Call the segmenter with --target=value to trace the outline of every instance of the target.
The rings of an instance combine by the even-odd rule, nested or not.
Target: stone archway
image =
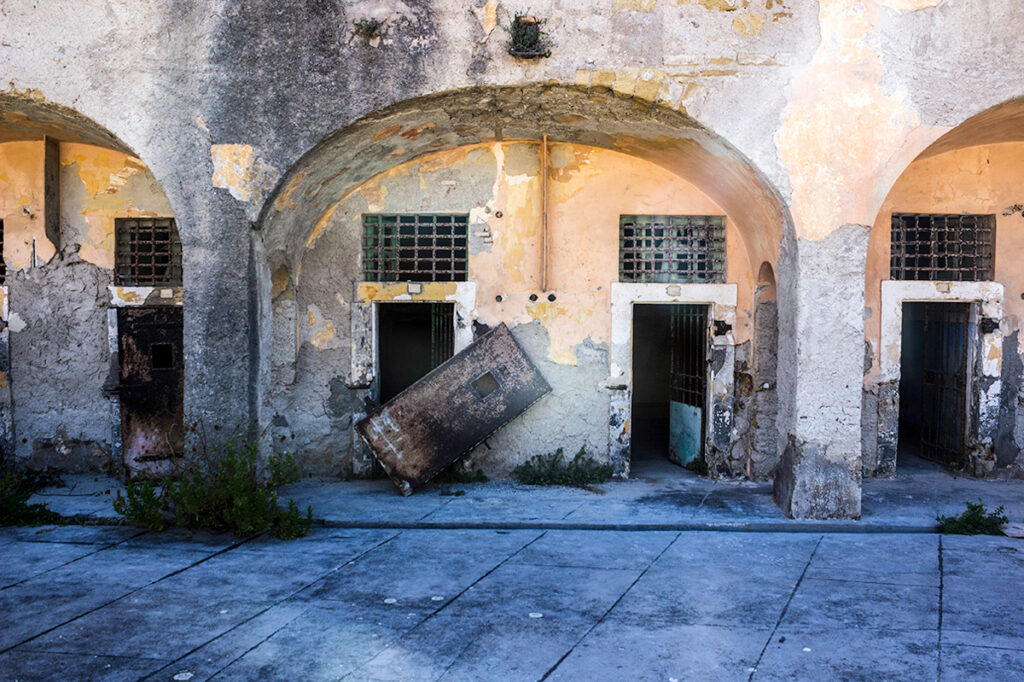
[[[154,175],[123,141],[97,123],[69,109],[41,101],[0,95],[0,164],[6,180],[0,192],[0,224],[3,230],[3,328],[0,332],[0,362],[4,380],[0,396],[1,449],[19,465],[37,468],[53,466],[62,470],[121,473],[126,465],[160,471],[168,458],[182,454],[183,417],[182,255],[171,205]],[[154,341],[134,337],[127,321],[149,316],[174,318]],[[152,381],[152,351],[156,353],[157,371],[164,379],[159,388]],[[138,379],[134,392],[122,390],[132,375]],[[134,353],[126,353],[127,342],[133,343]]]
[[[394,169],[468,150],[503,144],[537,145],[544,135],[551,144],[608,150],[667,171],[693,184],[721,209],[742,235],[745,261],[778,263],[779,254],[792,235],[788,214],[777,193],[753,165],[729,144],[687,116],[671,110],[566,86],[533,85],[516,88],[475,88],[414,99],[373,114],[333,134],[308,153],[284,177],[261,213],[258,251],[262,252],[258,287],[260,318],[261,375],[269,378],[275,348],[299,348],[291,329],[292,340],[278,338],[283,330],[272,323],[274,307],[293,308],[296,282],[308,269],[303,264],[303,254],[329,224],[342,201]],[[350,376],[333,379],[324,399],[345,407],[349,414],[338,419],[339,426],[350,423],[359,369],[354,359]],[[605,386],[613,406],[609,421],[623,425],[628,423],[628,391],[616,399],[622,369],[613,360]],[[612,435],[612,460],[628,463],[628,427]],[[732,415],[730,383],[729,404],[720,421],[727,444]],[[295,308],[290,319],[305,321],[319,316]],[[353,312],[332,326],[348,328],[358,316]],[[265,411],[262,424],[281,417]],[[352,349],[352,357],[372,350],[365,347]],[[347,250],[358,249],[358,241],[349,240]],[[752,283],[755,272],[742,278]]]
[[[904,304],[959,304],[968,307],[968,386],[963,464],[974,475],[987,475],[997,467],[1020,467],[1024,432],[1024,415],[1021,408],[1021,369],[1020,327],[1024,312],[1020,292],[1012,288],[1024,246],[1018,225],[1024,218],[1016,189],[1024,178],[1019,170],[1024,159],[1024,100],[1017,98],[983,111],[941,135],[908,164],[894,181],[881,206],[870,236],[866,274],[867,308],[872,312],[866,323],[866,349],[863,412],[864,474],[888,476],[896,472],[900,441],[900,386],[904,361],[901,353]],[[994,233],[991,278],[945,272],[939,279],[923,272],[918,275],[891,272],[893,216],[918,216],[931,221],[937,216],[979,216],[992,222]]]

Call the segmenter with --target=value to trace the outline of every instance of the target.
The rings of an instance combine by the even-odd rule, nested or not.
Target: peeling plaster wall
[[[365,0],[358,2],[187,0],[83,0],[73,3],[6,3],[2,9],[0,141],[101,142],[143,158],[167,192],[177,214],[186,250],[186,408],[191,416],[228,425],[249,423],[260,412],[260,347],[254,340],[268,335],[249,306],[251,281],[238,273],[252,242],[265,250],[270,273],[285,265],[291,273],[305,242],[291,227],[309,228],[340,196],[388,167],[440,149],[481,142],[536,138],[544,131],[557,140],[619,149],[679,172],[680,165],[705,169],[718,188],[760,187],[740,197],[707,193],[738,222],[746,222],[753,263],[766,250],[779,265],[779,429],[783,442],[837,413],[859,413],[863,349],[846,348],[841,371],[827,366],[809,329],[864,305],[843,297],[838,313],[815,290],[842,291],[847,273],[830,276],[822,261],[843,256],[817,246],[845,225],[871,225],[891,184],[915,157],[950,128],[1002,102],[1021,96],[1020,3],[963,0],[537,0],[530,10],[546,19],[555,44],[549,60],[515,60],[503,50],[512,5],[496,0]],[[351,20],[369,16],[388,19],[384,38],[364,45],[352,32]],[[304,196],[313,216],[276,231],[273,223]],[[843,389],[829,402],[817,400],[815,386],[841,373]],[[317,176],[315,147],[320,143],[339,163]],[[856,458],[856,429],[844,433],[843,451]],[[437,130],[414,141],[401,134],[429,123]],[[252,216],[267,230],[251,242]],[[390,138],[374,137],[394,124],[400,127]],[[741,206],[752,206],[749,221],[739,216]],[[266,210],[259,203],[274,183]]]
[[[43,142],[17,142],[0,146],[0,182],[0,210],[5,218],[5,254],[10,310],[10,378],[16,459],[41,467],[54,466],[71,471],[98,471],[111,469],[110,446],[112,429],[110,403],[103,387],[112,381],[116,360],[108,352],[107,308],[112,277],[115,217],[170,216],[170,206],[151,172],[138,160],[121,152],[79,143],[62,143],[60,149],[60,189],[62,248],[58,254],[46,237],[42,219],[43,175]]]
[[[898,179],[884,202],[872,229],[866,268],[866,288],[865,330],[868,346],[866,362],[871,366],[866,372],[864,386],[865,414],[877,413],[879,396],[886,393],[886,386],[881,386],[880,366],[881,281],[889,279],[889,262],[892,212],[996,214],[995,281],[1004,284],[1002,335],[1003,372],[1000,414],[1000,436],[996,440],[996,457],[1000,466],[1014,464],[1019,471],[1024,461],[1021,454],[1024,443],[1019,437],[1024,419],[1024,392],[1019,369],[1024,349],[1019,343],[1019,332],[1024,321],[1024,222],[1024,142],[1009,143],[975,146],[926,157],[912,163]],[[878,426],[869,420],[864,422],[865,472],[874,472],[877,465],[869,442],[877,439]]]
[[[504,474],[526,458],[562,447],[574,452],[582,445],[599,458],[608,455],[608,394],[599,387],[609,374],[608,347],[611,322],[610,284],[618,279],[619,215],[634,213],[724,214],[720,207],[693,185],[653,164],[617,152],[578,145],[550,145],[548,290],[540,291],[541,245],[541,201],[539,146],[528,142],[468,146],[433,154],[382,173],[331,205],[320,218],[295,276],[279,267],[272,281],[274,315],[272,396],[276,439],[302,454],[307,471],[336,473],[349,466],[352,453],[350,424],[367,390],[346,388],[352,359],[351,314],[355,283],[361,279],[361,215],[366,212],[469,212],[469,279],[477,285],[471,323],[487,327],[507,323],[553,387],[553,393],[478,449],[473,458],[492,475]],[[739,303],[733,335],[742,342],[751,339],[753,279],[742,234],[727,216],[727,280],[739,284]]]

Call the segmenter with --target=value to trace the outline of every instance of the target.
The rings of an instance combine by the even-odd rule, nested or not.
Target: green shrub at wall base
[[[599,463],[588,455],[583,445],[571,461],[566,461],[562,448],[558,448],[555,452],[536,456],[515,468],[511,473],[512,477],[522,483],[533,485],[561,485],[578,487],[605,482],[610,478],[613,470],[610,465]]]
[[[977,503],[966,502],[966,510],[958,516],[936,516],[940,532],[944,534],[979,535],[1004,535],[1002,528],[1009,520],[1003,513],[1005,508],[1001,506],[989,513],[980,498]]]
[[[277,490],[280,486],[299,481],[299,468],[289,454],[270,456],[266,476],[260,471],[257,441],[241,447],[229,442],[222,453],[206,453],[188,464],[176,480],[165,479],[159,496],[152,482],[129,482],[123,499],[119,492],[114,504],[115,511],[130,520],[153,530],[159,530],[166,526],[165,510],[173,515],[176,525],[191,529],[228,530],[242,537],[274,530],[279,537],[290,539],[307,535],[313,523],[311,506],[303,518],[292,499],[286,511],[279,506]]]

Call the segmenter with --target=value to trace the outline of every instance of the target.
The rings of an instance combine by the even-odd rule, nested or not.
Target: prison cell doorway
[[[154,308],[122,308],[117,311],[119,363],[120,368],[118,392],[120,399],[123,459],[130,474],[148,476],[169,474],[184,453],[183,370],[183,318],[181,308],[172,307]]]
[[[381,404],[386,403],[441,364],[451,358],[454,352],[454,303],[380,303],[378,307],[378,371],[379,382],[378,399]]]
[[[966,461],[967,396],[968,392],[970,303],[907,302],[903,304],[901,351],[901,375],[899,393],[898,466],[912,466],[921,459],[949,466],[957,466]]]
[[[688,304],[635,304],[633,308],[632,395],[632,420],[631,459],[640,461],[665,459],[684,466],[702,457],[705,434],[708,329],[707,306]]]

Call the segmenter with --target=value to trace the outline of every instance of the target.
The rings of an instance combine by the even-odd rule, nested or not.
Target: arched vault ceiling
[[[942,136],[923,151],[917,158],[922,159],[963,148],[1007,142],[1024,142],[1024,98],[1017,98],[996,106],[971,117]]]
[[[368,179],[388,169],[428,153],[481,142],[537,140],[546,133],[551,141],[603,147],[652,161],[694,184],[723,208],[743,234],[753,262],[776,261],[782,236],[791,233],[790,221],[778,195],[752,164],[728,143],[682,113],[610,95],[598,98],[567,86],[533,85],[521,87],[473,88],[413,99],[368,116],[330,135],[291,168],[264,207],[260,222],[268,252],[293,262],[305,246],[316,223],[328,208]]]
[[[0,143],[41,140],[47,136],[63,142],[83,143],[114,149],[134,156],[132,150],[114,135],[94,122],[72,110],[36,99],[0,94]]]

